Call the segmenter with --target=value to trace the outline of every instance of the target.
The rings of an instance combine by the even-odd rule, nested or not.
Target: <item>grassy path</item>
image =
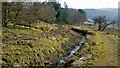
[[[104,33],[98,32],[95,33],[100,36],[98,37],[101,39],[104,46],[103,51],[105,55],[105,57],[100,59],[100,61],[96,62],[95,65],[98,66],[117,66],[118,64],[118,40],[111,35],[108,35]]]
[[[118,66],[118,41],[113,35],[109,35],[103,32],[96,31],[95,33],[96,33],[95,37],[91,37],[91,39],[89,36],[90,39],[95,41],[98,45],[93,46],[92,51],[91,49],[91,54],[93,55],[92,58],[94,58],[85,62],[88,62],[84,64],[83,62],[83,67],[84,65],[87,66],[85,65],[89,66],[93,65],[91,66]],[[75,66],[79,66],[77,67],[81,66],[82,60],[81,62],[81,58],[77,60],[72,64],[74,68],[74,66]]]

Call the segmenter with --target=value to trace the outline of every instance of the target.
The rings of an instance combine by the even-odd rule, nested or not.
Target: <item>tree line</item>
[[[62,8],[60,3],[56,2],[2,2],[2,25],[3,27],[7,27],[8,25],[8,23],[12,23],[14,28],[17,25],[25,25],[30,27],[31,29],[31,24],[36,22],[39,21],[44,21],[48,23],[57,23],[62,24],[60,23],[65,24],[80,24],[86,20],[86,14],[84,10],[80,9],[74,9],[68,8],[67,4],[65,2],[64,4],[64,8]]]

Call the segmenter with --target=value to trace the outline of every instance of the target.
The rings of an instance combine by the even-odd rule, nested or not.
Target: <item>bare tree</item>
[[[112,22],[108,23],[106,17],[104,16],[100,16],[96,17],[93,19],[95,24],[98,24],[98,29],[99,31],[103,31],[106,27],[112,24],[115,24],[115,22]]]

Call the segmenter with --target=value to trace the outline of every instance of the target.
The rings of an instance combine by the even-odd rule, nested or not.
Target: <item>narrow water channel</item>
[[[78,46],[77,44],[73,49],[68,51],[64,54],[63,53],[63,58],[61,59],[53,65],[53,68],[58,68],[56,67],[60,64],[64,64],[63,65],[67,63],[64,59],[64,58],[69,57],[70,57],[76,53],[81,47],[84,43],[85,41],[85,35],[84,37],[81,33],[80,36],[81,34],[82,38],[80,42]]]
[[[70,50],[63,54],[63,58],[58,61],[54,64],[53,63],[52,68],[56,68],[60,65],[59,64],[65,65],[63,64],[67,64],[68,63],[64,60],[66,57],[70,57],[76,53],[81,47],[84,43],[87,35],[89,32],[86,30],[81,30],[76,28],[72,28],[70,29],[78,33],[82,38],[80,42],[79,41],[79,45],[77,45],[71,50]]]

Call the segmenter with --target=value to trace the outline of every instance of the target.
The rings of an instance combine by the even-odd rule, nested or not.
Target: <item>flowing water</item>
[[[85,39],[85,37],[81,35],[82,36],[82,40],[80,41],[79,45],[76,45],[75,48],[74,48],[71,50],[70,50],[64,54],[63,53],[63,58],[58,61],[54,66],[54,68],[55,68],[60,64],[66,64],[67,62],[63,59],[66,57],[70,57],[76,53],[81,47],[84,43]]]

